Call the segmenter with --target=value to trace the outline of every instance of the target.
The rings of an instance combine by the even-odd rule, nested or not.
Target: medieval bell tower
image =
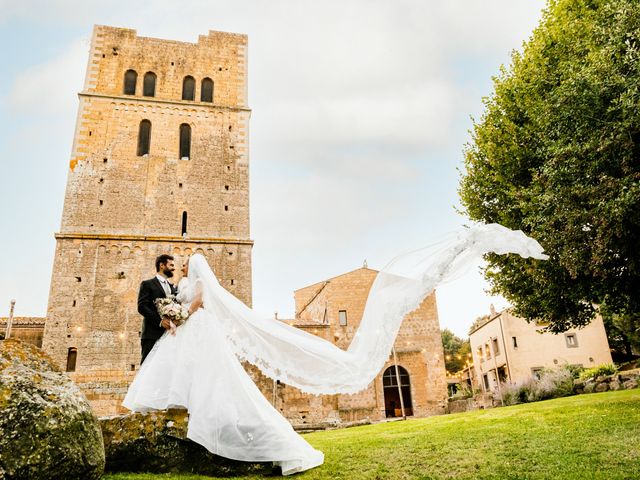
[[[250,111],[247,105],[247,36],[213,31],[198,38],[197,44],[138,37],[135,30],[98,26],[94,27],[84,89],[79,95],[79,107],[70,163],[60,232],[56,234],[56,247],[43,348],[82,385],[93,404],[118,390],[101,391],[96,385],[105,385],[105,379],[129,378],[136,371],[140,358],[140,319],[136,303],[139,282],[155,274],[154,258],[163,252],[174,255],[178,266],[190,253],[201,252],[214,269],[222,285],[247,304],[251,305],[251,241],[249,235],[249,158],[248,131]]]

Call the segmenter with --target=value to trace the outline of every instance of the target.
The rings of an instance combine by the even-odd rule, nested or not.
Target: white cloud
[[[86,66],[89,47],[87,38],[74,41],[64,49],[61,55],[39,65],[35,65],[18,74],[15,78],[7,100],[12,114],[57,114],[73,112],[77,107],[77,93],[81,90],[85,64]]]
[[[40,144],[57,146],[49,154],[64,168],[72,139],[78,92],[82,87],[91,24],[102,24],[135,28],[140,35],[194,42],[210,29],[249,34],[249,69],[251,120],[251,190],[256,304],[263,309],[286,311],[292,307],[291,290],[359,266],[365,257],[383,256],[419,238],[429,241],[430,235],[460,221],[449,206],[451,197],[439,192],[456,192],[455,175],[441,173],[454,169],[460,158],[467,116],[480,110],[480,96],[487,93],[487,78],[530,33],[536,23],[545,0],[399,0],[392,2],[385,0],[245,0],[187,1],[162,0],[98,2],[94,1],[0,0],[0,23],[16,18],[37,37],[40,25],[86,32],[86,39],[64,46],[51,43],[61,53],[43,64],[31,66],[13,79],[8,101],[12,114],[23,119],[46,114],[60,125],[69,124],[65,143],[52,137],[60,132],[38,130]],[[43,201],[42,215],[59,217],[63,195]],[[51,161],[24,144],[25,169],[38,169],[37,161]],[[443,294],[440,310],[445,319],[463,294]],[[51,267],[43,261],[41,270],[32,272],[42,284],[38,291],[46,291]],[[44,244],[51,241],[51,230],[39,232]],[[0,158],[6,158],[7,145],[0,147]],[[487,305],[477,305],[477,314],[485,312]],[[9,272],[20,268],[19,264],[8,265]],[[460,312],[454,316],[469,316],[469,312]]]
[[[299,146],[310,151],[340,145],[372,144],[393,146],[399,153],[444,145],[451,129],[455,92],[451,85],[441,80],[426,80],[418,87],[382,90],[375,93],[347,95],[317,95],[305,101],[289,100],[270,104],[268,110],[256,114],[268,118],[264,128],[254,133],[256,138],[267,141],[274,146],[280,147],[285,137],[289,145]]]

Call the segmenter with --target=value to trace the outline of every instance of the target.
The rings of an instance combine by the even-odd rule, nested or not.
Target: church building
[[[417,309],[407,315],[403,321],[394,346],[395,356],[391,354],[382,370],[366,390],[352,395],[308,395],[291,386],[280,384],[275,387],[274,404],[296,427],[319,427],[334,424],[346,424],[363,421],[374,421],[403,416],[424,416],[445,413],[447,402],[447,390],[443,352],[435,293],[431,293]],[[328,340],[343,349],[348,348],[360,324],[368,295],[378,273],[365,265],[361,268],[294,291],[296,317],[285,322]]]
[[[41,346],[82,389],[98,415],[122,413],[121,402],[140,365],[141,317],[136,310],[139,282],[155,275],[154,259],[163,252],[174,255],[177,267],[192,253],[203,253],[224,288],[251,307],[252,297],[251,260],[253,242],[249,230],[249,110],[247,95],[247,35],[211,31],[192,43],[141,37],[129,29],[100,26],[94,27],[84,88],[79,94],[79,105],[60,230],[56,235],[56,246],[48,308]],[[295,426],[336,424],[392,417],[444,413],[446,404],[445,368],[434,293],[405,319],[395,345],[397,366],[392,356],[368,389],[355,395],[311,396],[266,378],[253,367],[246,366],[265,395]],[[295,291],[296,315],[290,322],[346,349],[357,329],[376,271],[365,267]]]

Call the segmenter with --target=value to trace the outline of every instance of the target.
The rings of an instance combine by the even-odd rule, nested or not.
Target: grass
[[[294,477],[301,480],[324,479],[422,479],[636,479],[640,478],[640,389],[576,396],[495,409],[313,433],[304,436],[312,445],[325,453],[325,465]],[[178,474],[113,474],[104,476],[105,480],[201,480],[213,477]],[[255,479],[262,477],[246,476],[234,478]]]

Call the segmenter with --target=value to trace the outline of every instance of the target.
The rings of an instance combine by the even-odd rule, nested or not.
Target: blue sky
[[[280,318],[293,315],[293,290],[361,266],[365,258],[371,268],[380,268],[397,253],[426,244],[466,222],[455,210],[463,146],[469,137],[470,117],[480,118],[483,97],[491,93],[491,77],[537,26],[543,0],[477,0],[319,1],[304,0],[90,1],[0,0],[0,41],[3,46],[3,73],[0,77],[0,163],[3,172],[0,192],[1,246],[6,255],[0,283],[0,315],[7,315],[10,298],[16,298],[18,315],[45,315],[55,243],[53,235],[59,228],[79,92],[83,82],[92,24],[103,24],[137,29],[139,35],[196,42],[198,35],[214,29],[249,34],[249,104],[253,111],[250,131],[251,205],[255,307],[269,315],[278,310]],[[437,290],[441,324],[463,336],[475,317],[487,312],[490,303],[505,307],[505,300],[488,297],[482,277],[475,271]]]

